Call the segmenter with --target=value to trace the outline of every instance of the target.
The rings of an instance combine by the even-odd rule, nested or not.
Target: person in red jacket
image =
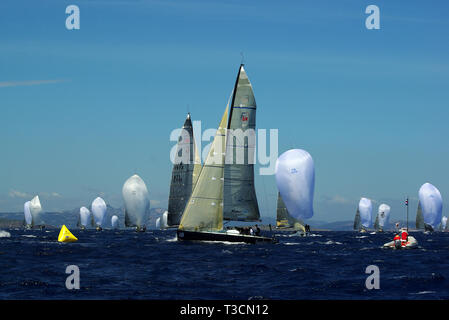
[[[406,230],[402,230],[401,237],[401,244],[402,246],[406,246],[406,245],[408,241],[408,234]]]
[[[396,234],[394,238],[394,245],[396,248],[400,248],[402,244],[401,241],[401,236],[400,238],[399,234]]]

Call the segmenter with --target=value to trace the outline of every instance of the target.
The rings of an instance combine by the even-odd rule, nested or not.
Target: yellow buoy
[[[65,225],[63,225],[60,231],[58,238],[58,242],[73,242],[78,240],[68,229]]]

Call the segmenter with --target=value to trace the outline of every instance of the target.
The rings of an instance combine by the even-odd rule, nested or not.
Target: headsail
[[[42,207],[39,198],[39,196],[35,196],[30,202],[30,210],[32,218],[32,225],[33,227],[45,225],[41,218]]]
[[[119,227],[119,221],[118,216],[114,215],[111,218],[111,225],[112,229],[118,229]]]
[[[81,207],[79,213],[79,217],[77,225],[78,227],[85,228],[88,226],[89,222],[89,218],[91,215],[90,211],[85,207]]]
[[[137,175],[132,175],[124,184],[122,189],[122,193],[125,205],[125,227],[144,227],[148,221],[149,216],[150,204],[149,194],[146,186],[143,180]]]
[[[26,201],[24,205],[24,225],[27,226],[27,227],[32,225],[32,217],[30,209],[30,201]]]
[[[378,222],[377,228],[375,223],[375,226],[374,226],[376,230],[383,230],[383,229],[387,223],[388,223],[391,209],[387,204],[381,204],[378,208],[378,214],[376,218],[376,222]]]
[[[438,225],[441,221],[442,215],[442,199],[441,194],[436,187],[429,183],[424,183],[419,190],[419,200],[421,204],[423,215],[425,227],[427,227],[433,231]]]
[[[256,112],[256,104],[254,95],[251,84],[245,71],[243,65],[240,65],[232,97],[231,107],[229,112],[226,152],[226,160],[224,170],[224,201],[223,216],[224,220],[245,221],[260,221],[260,214],[254,184],[254,162],[255,144]]]
[[[361,220],[362,228],[370,228],[372,223],[372,204],[370,199],[365,198],[361,198],[361,199],[359,203],[359,208]]]
[[[218,231],[223,229],[223,193],[224,165],[226,142],[226,127],[229,105],[228,105],[224,113],[211,146],[209,153],[200,174],[196,185],[183,213],[181,221],[179,225],[179,230],[200,231]]]
[[[91,209],[92,213],[95,223],[97,227],[101,227],[103,226],[106,214],[107,208],[105,201],[100,197],[98,197],[92,202]]]
[[[189,112],[182,128],[181,135],[179,136],[175,158],[172,173],[168,206],[168,215],[167,219],[168,226],[178,226],[187,202],[193,190],[199,176],[201,169],[201,161],[195,144],[192,123],[190,114]]]

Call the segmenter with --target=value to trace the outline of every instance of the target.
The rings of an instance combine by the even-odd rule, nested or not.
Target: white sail
[[[226,142],[226,124],[229,104],[225,110],[213,141],[207,158],[202,169],[196,185],[183,213],[181,221],[178,228],[179,230],[200,231],[219,231],[223,229],[223,189],[224,165]]]
[[[166,228],[168,227],[168,211],[165,211],[162,216],[161,223],[161,228],[165,229]]]
[[[388,224],[391,208],[386,204],[381,204],[378,209],[379,226],[382,228],[384,228],[386,224]]]
[[[366,198],[362,198],[359,202],[359,209],[361,221],[362,226],[366,228],[370,228],[372,223],[372,205],[371,200],[370,200]]]
[[[30,201],[26,201],[24,205],[24,215],[25,225],[30,226],[32,225],[32,217],[30,209],[30,205],[31,203]]]
[[[106,215],[107,207],[105,202],[101,197],[97,197],[92,203],[91,207],[92,211],[92,214],[94,218],[94,222],[98,227],[102,227],[104,223]]]
[[[419,190],[419,199],[421,206],[424,219],[424,223],[430,225],[434,230],[441,221],[442,215],[442,199],[441,195],[439,191],[436,187],[429,183],[424,183]]]
[[[278,189],[290,215],[297,219],[310,219],[313,215],[313,206],[314,184],[315,179],[314,164],[312,157],[307,151],[299,149],[293,149],[285,152],[277,159],[275,169],[276,182]]]
[[[40,226],[44,224],[44,223],[41,218],[42,207],[40,201],[39,196],[35,196],[30,202],[30,210],[32,218],[32,226]]]
[[[113,229],[117,229],[119,226],[119,218],[115,215],[113,215],[111,219],[111,226]]]
[[[85,207],[81,207],[80,209],[79,216],[79,225],[77,226],[87,228],[88,225],[90,221],[90,216],[91,214],[89,210]]]
[[[441,220],[441,228],[442,230],[446,230],[447,224],[447,219],[449,219],[445,216],[443,216]]]
[[[161,228],[161,219],[159,216],[156,220],[156,228],[159,229]]]
[[[149,194],[146,186],[143,180],[137,175],[134,175],[128,179],[123,186],[122,193],[125,205],[125,227],[144,227],[148,221],[150,208],[150,203]]]

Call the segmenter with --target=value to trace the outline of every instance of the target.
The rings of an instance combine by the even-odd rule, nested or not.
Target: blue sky
[[[121,187],[128,177],[137,172],[149,186],[153,206],[166,206],[171,172],[169,153],[174,143],[169,140],[170,132],[182,125],[187,111],[191,111],[193,120],[201,120],[203,129],[217,126],[234,83],[243,52],[247,72],[253,85],[258,106],[257,128],[279,129],[279,153],[295,147],[305,149],[313,156],[316,171],[314,219],[330,221],[352,219],[361,196],[373,199],[375,208],[384,201],[392,206],[392,219],[404,218],[403,198],[408,194],[414,210],[419,187],[426,182],[434,184],[444,196],[443,215],[447,209],[449,192],[449,116],[448,3],[435,0],[430,6],[423,1],[107,1],[8,1],[0,1],[0,212],[22,210],[24,200],[39,193],[45,210],[62,210],[90,204],[99,194],[113,206],[122,206]],[[263,216],[274,216],[277,194],[274,176],[256,176],[256,188]],[[65,8],[72,3],[78,5],[81,12],[81,30],[65,29]],[[365,9],[370,3],[380,7],[381,30],[367,30]]]

